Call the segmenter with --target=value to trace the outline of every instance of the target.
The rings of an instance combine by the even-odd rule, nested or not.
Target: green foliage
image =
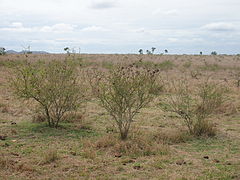
[[[24,99],[31,99],[37,102],[39,106],[39,112],[43,114],[47,121],[50,127],[58,127],[59,122],[63,119],[64,115],[68,112],[75,111],[84,100],[84,95],[82,90],[82,86],[78,84],[77,74],[77,70],[75,64],[71,61],[52,61],[48,63],[43,62],[42,60],[37,63],[26,63],[16,69],[15,77],[12,80],[12,86],[17,96]]]
[[[208,81],[204,82],[199,85],[195,94],[190,93],[192,92],[187,81],[178,81],[178,83],[174,84],[174,88],[175,94],[170,95],[170,99],[167,103],[167,109],[165,106],[165,110],[177,113],[184,121],[187,127],[190,134],[198,136],[206,135],[207,136],[211,136],[215,135],[215,130],[214,132],[213,124],[208,121],[207,122],[207,118],[222,104],[224,100],[224,95],[227,90],[218,85],[213,83],[209,83]]]
[[[100,101],[102,105],[114,119],[117,125],[120,132],[121,138],[123,140],[127,138],[130,127],[134,117],[138,113],[140,109],[144,107],[150,102],[153,97],[150,90],[154,89],[157,71],[149,70],[142,68],[138,68],[132,65],[124,67],[117,67],[108,73],[96,73],[93,82],[93,77],[91,83],[93,88],[94,94],[96,94]]]
[[[70,57],[70,48],[69,47],[65,47],[64,50],[65,52],[66,50],[66,52]]]

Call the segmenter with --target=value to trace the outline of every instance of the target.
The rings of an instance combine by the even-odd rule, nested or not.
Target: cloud
[[[170,42],[176,42],[180,40],[177,38],[168,38],[167,40]]]
[[[88,26],[90,27],[86,27],[80,30],[82,31],[95,32],[96,32],[103,31],[101,32],[108,31],[110,30],[99,26]]]
[[[139,33],[144,33],[148,31],[144,28],[137,28],[139,29],[134,29],[130,30],[130,32]]]
[[[212,23],[204,25],[202,28],[203,29],[210,31],[221,31],[219,32],[224,31],[234,31],[236,28],[234,24],[225,22],[218,22],[216,23]]]
[[[71,32],[73,31],[75,26],[68,24],[61,23],[50,26],[34,27],[26,27],[20,22],[12,22],[9,27],[0,28],[0,31],[18,32],[52,32],[56,33]]]
[[[74,26],[69,24],[59,23],[60,24],[56,24],[52,26],[44,26],[38,30],[42,31],[40,32],[55,32],[59,33],[66,32],[72,32],[74,30]]]
[[[34,30],[31,28],[24,27],[22,23],[20,22],[14,22],[12,23],[11,23],[9,27],[6,27],[0,28],[0,31],[4,31],[17,32],[31,32]]]
[[[165,11],[164,11],[161,9],[157,9],[151,13],[154,15],[160,15],[173,16],[178,14],[178,10],[174,9],[169,10]]]
[[[95,9],[105,9],[112,8],[116,7],[116,5],[115,1],[103,0],[98,1],[100,0],[96,1],[96,0],[91,4],[90,8]]]

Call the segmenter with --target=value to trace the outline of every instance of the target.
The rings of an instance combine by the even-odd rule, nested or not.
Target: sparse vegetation
[[[0,56],[0,179],[141,179],[239,179],[240,163],[238,158],[240,149],[239,102],[238,74],[240,62],[237,56],[227,55],[218,55],[214,56],[206,55],[201,56],[197,55],[134,55],[72,54],[68,57],[64,54],[56,54],[38,55],[34,54],[22,55],[13,55]],[[14,83],[10,87],[11,79],[21,84],[16,88],[30,87],[29,93],[37,83],[39,88],[33,91],[35,95],[39,92],[47,98],[53,99],[53,90],[57,90],[56,96],[61,92],[72,92],[78,98],[80,105],[84,99],[84,108],[77,106],[65,113],[59,123],[58,128],[49,128],[44,110],[36,100],[14,95],[17,91]],[[101,99],[96,98],[99,94],[98,89],[104,91],[109,101],[117,103],[121,102],[122,106],[111,106],[115,107],[132,107],[131,112],[137,108],[138,94],[129,95],[133,86],[149,98],[133,117],[127,137],[124,141],[118,138],[120,134],[118,125],[111,114],[101,104]],[[193,125],[189,120],[193,134],[190,134],[184,118],[187,112],[192,119]],[[23,86],[23,74],[29,77],[27,86]],[[113,89],[119,90],[117,94],[132,98],[119,98],[123,96],[113,96]],[[94,91],[88,90],[85,86],[89,87],[88,78],[87,71]],[[178,113],[174,112],[170,103],[177,103]],[[134,72],[141,71],[137,76],[126,76]],[[116,108],[111,112],[125,112]],[[124,106],[134,101],[135,106]],[[85,92],[89,98],[85,101]],[[146,82],[143,77],[146,72]],[[227,94],[224,92],[227,86]],[[116,101],[113,97],[119,97]],[[24,59],[28,58],[27,64]],[[58,100],[65,96],[61,95]],[[68,77],[73,77],[68,81]],[[54,81],[54,86],[50,85]],[[69,90],[74,87],[73,91]]]

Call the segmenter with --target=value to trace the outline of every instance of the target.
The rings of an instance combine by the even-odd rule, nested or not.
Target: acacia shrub
[[[111,71],[107,72],[95,71],[94,75],[90,78],[93,91],[96,96],[100,101],[101,104],[113,118],[119,130],[121,139],[123,140],[127,139],[127,138],[131,125],[136,114],[151,101],[154,96],[151,92],[152,92],[155,87],[156,83],[156,75],[158,74],[158,70],[151,70],[129,64],[131,65],[125,66],[120,66],[114,67]]]
[[[226,92],[226,88],[224,88],[218,84],[207,81],[200,83],[194,92],[190,87],[189,83],[185,79],[174,84],[174,93],[170,94],[168,99],[165,103],[164,110],[176,113],[183,119],[185,124],[187,127],[190,134],[198,136],[206,135],[207,136],[214,136],[215,132],[214,125],[209,120],[209,116],[214,113],[217,108],[219,108],[224,101],[224,96]]]
[[[77,67],[73,61],[69,60],[64,61],[54,61],[48,62],[40,61],[36,63],[30,62],[32,63],[26,62],[16,68],[15,75],[12,81],[12,86],[14,91],[17,96],[26,100],[34,100],[38,105],[37,109],[43,116],[47,121],[49,126],[57,128],[60,122],[63,118],[66,113],[75,111],[84,101],[84,89],[78,81]]]

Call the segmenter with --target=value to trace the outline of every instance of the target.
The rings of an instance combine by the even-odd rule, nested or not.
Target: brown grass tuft
[[[59,159],[59,156],[57,150],[53,148],[47,150],[43,153],[43,157],[41,162],[39,163],[42,164],[48,164],[54,162],[58,159]]]

